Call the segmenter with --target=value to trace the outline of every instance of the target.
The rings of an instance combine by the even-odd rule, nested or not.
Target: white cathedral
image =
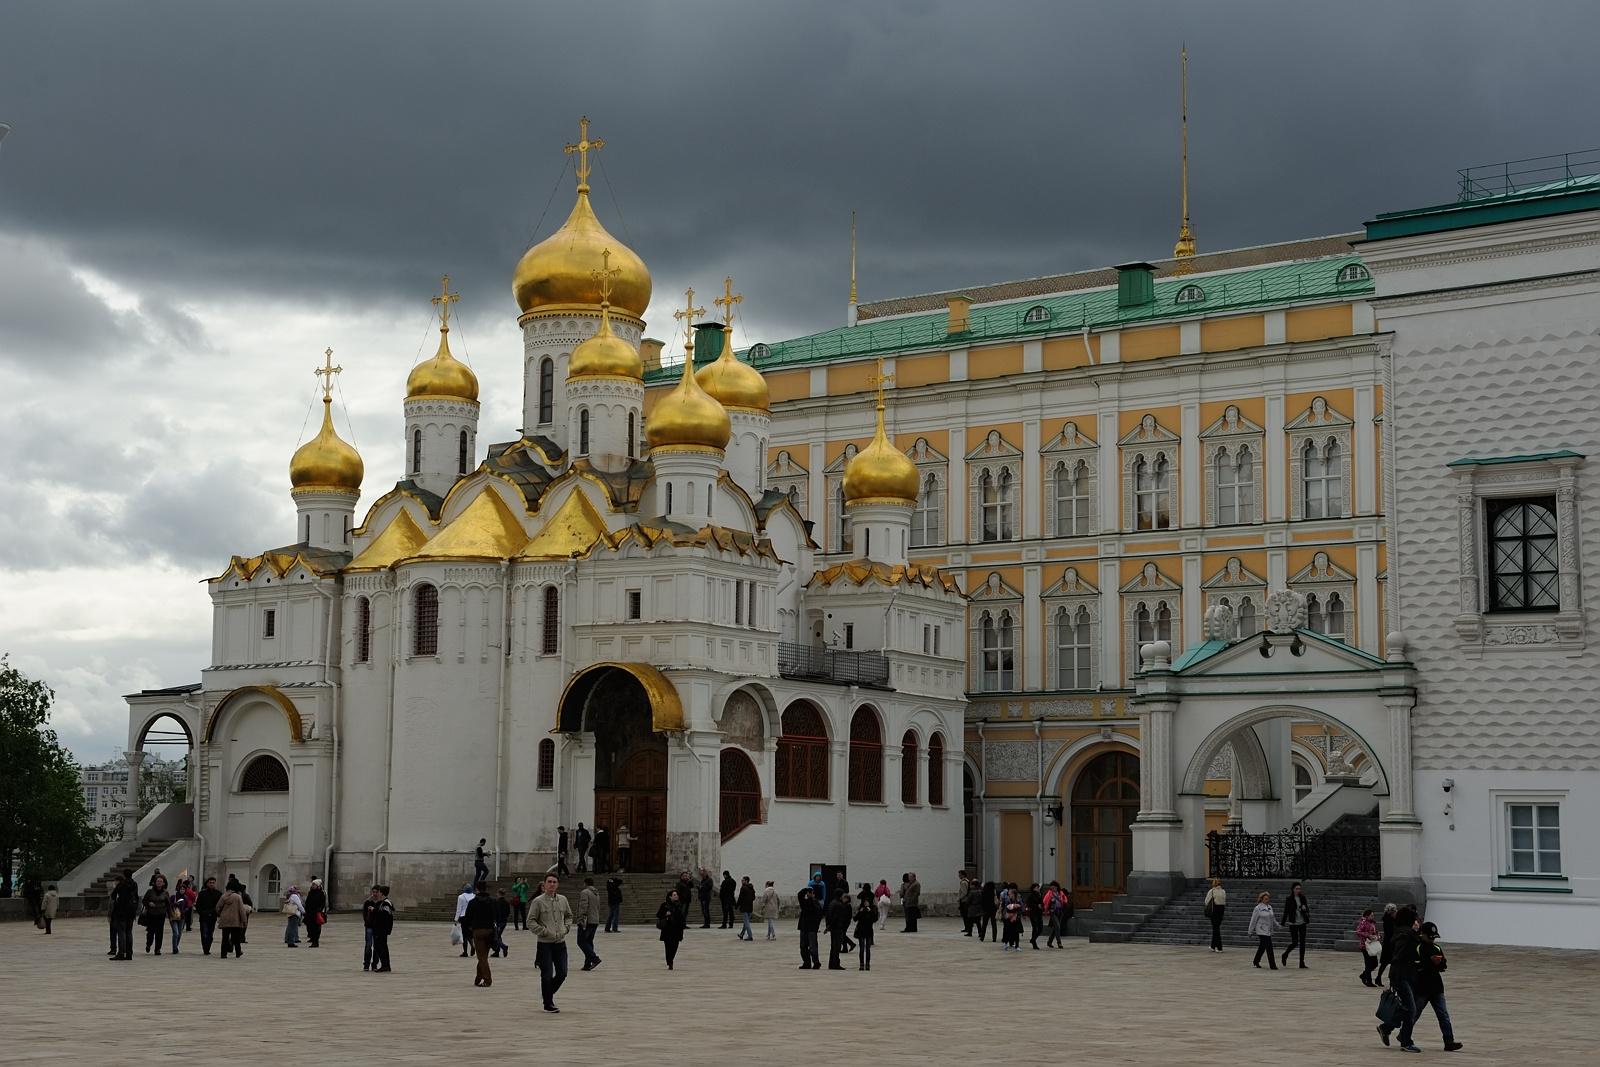
[[[237,873],[265,892],[325,874],[337,902],[352,903],[375,881],[390,883],[401,905],[452,891],[471,871],[473,845],[487,837],[497,876],[551,864],[559,825],[629,829],[635,871],[707,866],[795,883],[817,864],[844,864],[855,881],[919,871],[932,889],[951,889],[962,856],[961,763],[966,599],[952,578],[906,558],[919,472],[885,437],[881,388],[875,441],[852,459],[844,483],[859,559],[818,570],[810,524],[788,495],[764,483],[771,410],[763,375],[734,356],[730,329],[699,324],[690,292],[682,379],[646,411],[640,347],[652,281],[642,260],[603,228],[592,208],[582,152],[576,202],[564,226],[524,254],[513,277],[524,341],[523,429],[479,452],[479,382],[449,349],[450,290],[441,293],[439,349],[410,373],[403,405],[407,469],[358,516],[364,462],[334,430],[327,363],[321,431],[294,454],[289,470],[298,523],[289,545],[235,557],[209,585],[214,611],[211,663],[188,698],[196,729],[196,865],[207,874]],[[721,355],[695,372],[694,337]],[[902,784],[912,775],[921,804],[906,806]]]

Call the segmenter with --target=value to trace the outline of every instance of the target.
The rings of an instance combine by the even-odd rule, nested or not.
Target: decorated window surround
[[[998,430],[990,430],[981,444],[966,455],[969,490],[969,543],[1001,543],[1020,539],[1022,527],[1022,452],[1003,437]],[[1000,514],[1010,520],[997,523],[996,538],[988,539],[983,538],[983,510],[982,489],[985,474],[992,479],[997,493],[1002,493],[1001,485],[1009,485],[1008,499],[1002,498],[1000,502]]]
[[[1201,432],[1205,507],[1205,526],[1219,525],[1219,488],[1216,483],[1217,456],[1224,453],[1236,460],[1240,447],[1249,447],[1251,457],[1252,491],[1249,517],[1228,524],[1258,524],[1262,522],[1265,488],[1265,432],[1262,427],[1243,416],[1236,405],[1230,404],[1219,418]]]
[[[1076,422],[1068,421],[1057,435],[1041,449],[1041,457],[1046,519],[1045,537],[1092,536],[1100,530],[1098,487],[1098,443],[1079,430]],[[1087,518],[1083,528],[1062,534],[1058,510],[1058,468],[1064,466],[1066,472],[1072,472],[1080,461],[1084,464],[1082,483],[1077,488],[1088,496]]]
[[[1136,629],[1138,608],[1143,605],[1150,611],[1152,624],[1163,604],[1170,612],[1171,628],[1170,641],[1174,650],[1183,649],[1181,585],[1162,573],[1154,562],[1147,562],[1136,577],[1119,588],[1122,605],[1124,646],[1122,658],[1127,677],[1131,678],[1139,668],[1139,636]]]
[[[1011,692],[1021,689],[1027,640],[1023,625],[1023,596],[1010,586],[995,572],[991,572],[983,583],[970,595],[969,616],[969,640],[971,672],[970,687],[974,692]],[[1003,612],[1010,612],[1012,627],[1011,655],[1012,659],[1012,686],[1008,689],[984,689],[982,621],[986,612],[998,624]]]
[[[1060,669],[1060,652],[1056,627],[1058,613],[1064,609],[1070,617],[1075,617],[1080,607],[1088,611],[1090,659],[1089,689],[1098,688],[1101,682],[1100,650],[1102,646],[1100,592],[1097,587],[1082,578],[1077,568],[1068,566],[1058,580],[1041,594],[1045,627],[1046,675],[1044,689],[1059,689]]]
[[[790,450],[780,450],[777,457],[765,467],[765,484],[782,491],[789,496],[802,516],[808,516],[809,469],[794,460]]]
[[[856,444],[851,443],[846,445],[840,456],[824,468],[824,480],[826,495],[826,535],[825,542],[830,552],[851,552],[852,548],[850,525],[843,501],[843,475],[848,463],[860,451]]]
[[[1563,451],[1535,457],[1456,461],[1450,465],[1455,475],[1460,569],[1458,611],[1453,624],[1462,649],[1470,654],[1582,650],[1586,644],[1586,624],[1581,600],[1579,508],[1576,473],[1586,458],[1577,452]],[[1489,611],[1487,509],[1489,500],[1555,496],[1556,512],[1559,607],[1557,611]]]
[[[1233,638],[1248,637],[1265,628],[1264,610],[1267,591],[1266,580],[1245,568],[1238,557],[1230,557],[1218,572],[1202,583],[1205,609],[1226,603],[1233,615]],[[1255,620],[1248,633],[1239,627],[1240,605],[1246,598],[1254,610]]]
[[[1344,621],[1342,634],[1326,634],[1326,626],[1318,631],[1355,646],[1357,634],[1356,591],[1356,577],[1348,571],[1332,562],[1326,552],[1318,551],[1308,565],[1290,577],[1288,587],[1299,593],[1317,597],[1317,606],[1325,616],[1331,595],[1338,594],[1343,605]],[[1308,605],[1308,626],[1310,626]]]
[[[919,496],[913,519],[911,547],[918,548],[940,546],[948,543],[951,493],[949,482],[949,458],[931,446],[925,437],[919,437],[904,453],[916,464],[918,472]],[[937,537],[918,540],[917,535],[928,509],[926,499],[928,480],[931,475],[936,481],[938,498],[934,503],[936,508]]]
[[[1150,532],[1137,526],[1136,498],[1134,480],[1135,466],[1141,458],[1154,467],[1159,457],[1165,457],[1167,466],[1166,509],[1168,520],[1167,526],[1154,526],[1150,529],[1176,529],[1179,524],[1179,487],[1181,480],[1179,436],[1161,426],[1153,414],[1146,413],[1135,428],[1118,440],[1123,487],[1122,500],[1122,528],[1128,532]]]
[[[1304,451],[1307,441],[1313,442],[1320,450],[1332,439],[1338,446],[1338,466],[1340,479],[1339,512],[1315,517],[1319,519],[1347,519],[1353,516],[1352,449],[1353,421],[1332,407],[1319,395],[1312,400],[1306,411],[1288,423],[1284,428],[1288,443],[1291,493],[1290,518],[1296,520],[1306,519],[1306,493]]]

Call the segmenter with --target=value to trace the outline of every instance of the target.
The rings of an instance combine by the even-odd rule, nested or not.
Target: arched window
[[[589,412],[587,408],[579,410],[579,432],[578,455],[587,455],[590,450],[590,417]]]
[[[1313,789],[1313,780],[1309,769],[1297,759],[1293,763],[1294,785],[1294,800],[1297,805],[1309,797]]]
[[[545,738],[540,741],[538,747],[538,756],[536,788],[540,790],[552,790],[554,785],[555,753],[555,745],[553,739]]]
[[[1171,642],[1172,636],[1172,614],[1168,605],[1164,602],[1158,602],[1153,613],[1147,605],[1141,602],[1137,607],[1134,615],[1136,644],[1140,645],[1158,640]]]
[[[797,485],[791,485],[788,489],[786,495],[791,505],[798,509],[800,505],[800,499]]]
[[[1065,461],[1057,463],[1054,473],[1055,513],[1055,536],[1080,536],[1089,533],[1089,469],[1086,461],[1078,460],[1070,469]]]
[[[670,515],[673,510],[673,488],[672,484],[669,480],[665,486],[665,497],[664,510],[666,514]]]
[[[411,470],[413,474],[420,473],[422,466],[422,437],[420,429],[414,429],[412,436],[412,455]]]
[[[919,771],[918,766],[919,747],[917,737],[914,731],[908,729],[903,736],[901,748],[901,801],[903,805],[910,806],[917,804]]]
[[[840,551],[847,551],[851,549],[851,538],[847,512],[845,505],[845,498],[842,479],[836,489],[835,500],[837,535],[837,543]]]
[[[754,363],[765,360],[770,356],[770,347],[765,343],[757,343],[749,349],[747,355],[750,362]]]
[[[944,740],[941,733],[935,731],[930,738],[928,748],[928,780],[927,789],[928,803],[933,806],[943,806],[945,802],[944,797]]]
[[[464,429],[459,432],[458,455],[458,474],[465,475],[468,469],[469,451],[469,443],[468,432]]]
[[[560,592],[555,585],[546,585],[542,592],[542,606],[540,624],[540,654],[545,655],[554,655],[558,653],[560,645],[559,637],[560,629]]]
[[[630,460],[634,457],[636,449],[635,414],[630,411],[627,418],[627,456]]]
[[[1188,284],[1181,287],[1176,293],[1174,303],[1179,304],[1189,304],[1203,302],[1206,298],[1205,292],[1199,285]]]
[[[274,756],[264,754],[256,757],[246,766],[240,780],[239,792],[244,793],[273,792],[287,792],[289,788],[289,778],[287,768]]]
[[[1169,488],[1170,464],[1165,454],[1157,454],[1153,462],[1140,455],[1133,467],[1136,522],[1136,529],[1170,529]]]
[[[282,887],[281,873],[278,867],[272,864],[265,864],[260,871],[260,883],[259,887],[264,898],[275,898],[281,893]]]
[[[538,382],[538,423],[544,425],[553,421],[553,398],[555,369],[553,359],[545,358],[540,362]]]
[[[1172,641],[1172,614],[1168,605],[1163,602],[1158,605],[1155,616],[1155,640],[1168,642]]]
[[[1014,689],[1014,637],[1012,616],[1009,610],[1002,610],[997,618],[985,610],[980,619],[980,690],[990,692],[1004,692]]]
[[[1256,609],[1250,597],[1241,597],[1235,617],[1236,636],[1241,638],[1254,636],[1258,631],[1256,620]]]
[[[1322,632],[1331,637],[1342,638],[1346,635],[1345,618],[1345,606],[1340,594],[1335,592],[1329,594],[1326,605],[1325,616],[1326,629]]]
[[[1358,262],[1345,265],[1339,269],[1336,275],[1336,284],[1342,284],[1370,280],[1370,271]]]
[[[761,791],[758,773],[749,756],[737,747],[722,748],[719,759],[719,796],[721,840],[725,842],[745,827],[760,822]]]
[[[941,544],[942,530],[942,493],[937,475],[930,472],[924,479],[913,517],[911,536],[912,548]]]
[[[1329,438],[1320,449],[1314,441],[1307,440],[1302,450],[1304,501],[1304,518],[1337,518],[1343,516],[1343,493],[1342,464],[1337,440]]]
[[[1080,605],[1074,613],[1064,606],[1057,610],[1055,618],[1057,654],[1057,689],[1091,689],[1090,617],[1086,607]]]
[[[1023,317],[1023,324],[1032,324],[1045,323],[1051,321],[1052,313],[1048,308],[1042,305],[1035,305],[1027,310]]]
[[[781,731],[775,754],[775,795],[782,798],[827,800],[829,795],[829,745],[827,732],[821,712],[809,702],[799,701],[789,707],[781,717]]]
[[[355,662],[366,663],[370,661],[371,645],[371,603],[368,597],[362,596],[357,601],[355,644]]]
[[[1225,449],[1218,452],[1215,461],[1215,483],[1217,523],[1222,524],[1246,523],[1253,521],[1253,463],[1249,446],[1241,446],[1231,456]]]
[[[1014,477],[1009,469],[1002,467],[997,476],[986,470],[981,475],[979,481],[982,541],[1000,541],[1011,540],[1014,536],[1013,518],[1014,510]]]
[[[1322,607],[1319,598],[1316,594],[1308,594],[1306,598],[1306,606],[1307,618],[1306,627],[1312,631],[1320,633],[1324,632],[1325,626]]]
[[[434,656],[438,654],[439,623],[439,602],[437,588],[431,584],[424,583],[415,587],[413,594],[413,656]]]
[[[869,706],[863,706],[855,712],[851,724],[848,764],[848,800],[852,803],[880,803],[883,798],[883,741],[881,728],[876,712]]]

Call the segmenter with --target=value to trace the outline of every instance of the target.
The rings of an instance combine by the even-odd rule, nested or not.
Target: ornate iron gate
[[[1265,878],[1375,880],[1380,878],[1380,847],[1377,833],[1325,832],[1300,825],[1270,834],[1249,834],[1239,831],[1211,832],[1207,835],[1211,877],[1254,879]]]

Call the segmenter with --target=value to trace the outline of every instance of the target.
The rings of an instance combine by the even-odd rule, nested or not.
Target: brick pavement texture
[[[400,923],[392,940],[393,974],[363,973],[359,920],[340,914],[327,926],[322,948],[285,948],[277,916],[257,916],[242,960],[201,956],[197,930],[185,938],[181,955],[107,961],[105,923],[92,919],[62,920],[50,937],[23,923],[0,924],[0,1063],[24,1065],[203,1062],[242,1065],[585,1061],[648,1065],[682,1058],[707,1063],[919,1065],[1017,1063],[1349,1066],[1410,1059],[1380,1045],[1373,1031],[1376,994],[1359,985],[1354,953],[1312,954],[1308,970],[1254,970],[1247,951],[1070,942],[1065,950],[1012,953],[961,936],[953,921],[931,919],[920,934],[881,933],[871,973],[859,973],[851,955],[845,972],[800,972],[793,919],[784,919],[777,942],[739,943],[730,931],[690,929],[673,972],[666,971],[654,930],[634,928],[596,938],[603,966],[584,974],[575,942],[569,941],[572,969],[553,1016],[540,1011],[532,935],[510,931],[511,956],[494,961],[494,987],[474,989],[472,961],[460,959],[443,924]],[[1451,1063],[1560,1064],[1595,1062],[1600,1031],[1600,953],[1464,947],[1452,948],[1447,995],[1463,1050]],[[1418,1027],[1418,1042],[1431,1059],[1445,1056],[1431,1011]]]

